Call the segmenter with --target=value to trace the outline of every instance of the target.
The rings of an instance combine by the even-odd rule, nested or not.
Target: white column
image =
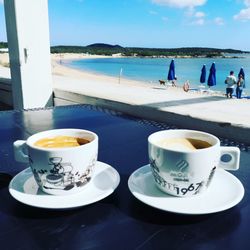
[[[48,4],[47,0],[5,0],[4,2],[6,25],[10,60],[12,87],[14,108],[17,109],[39,108],[39,107],[53,106],[52,89],[51,60],[50,55],[49,29],[48,14]]]

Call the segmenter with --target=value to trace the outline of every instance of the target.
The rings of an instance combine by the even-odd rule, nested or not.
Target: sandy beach
[[[122,95],[130,94],[125,89],[129,88],[131,93],[131,87],[136,88],[134,87],[143,88],[149,89],[153,87],[145,83],[122,78],[121,79],[109,76],[91,73],[78,70],[67,67],[60,63],[61,61],[66,60],[71,60],[95,58],[102,58],[106,56],[91,55],[66,53],[64,54],[51,54],[51,67],[53,79],[53,87],[69,91],[73,91],[82,94],[95,95],[95,91],[102,93],[100,97],[106,97],[111,98],[112,95],[115,99],[115,96],[119,96],[118,100]],[[2,67],[9,64],[9,58],[7,53],[0,53],[0,77],[10,78],[10,69],[7,67]],[[107,96],[105,93],[108,88],[111,93]],[[112,92],[112,87],[117,88],[115,91],[117,93]]]
[[[200,93],[197,91],[184,92],[181,84],[176,87],[159,85],[155,84],[155,85],[145,82],[127,79],[122,77],[119,80],[119,76],[115,77],[87,72],[67,67],[61,64],[60,61],[66,60],[70,60],[94,58],[104,58],[104,56],[77,54],[52,54],[51,56],[53,80],[54,87],[79,93],[91,95],[93,91],[99,93],[100,97],[105,97],[112,100],[125,101],[129,98],[131,103],[138,104],[145,103],[145,99],[153,103],[157,100],[160,101],[165,100],[166,96],[165,90],[167,90],[169,100],[176,100],[189,97],[190,98],[195,98],[199,95],[204,96],[210,95],[223,96],[223,94],[218,92],[208,92]],[[70,77],[73,81],[68,82]],[[113,88],[115,92],[112,92]],[[140,103],[140,98],[142,99]]]
[[[139,81],[135,81],[128,79],[121,78],[119,82],[119,77],[114,77],[98,74],[87,72],[80,70],[73,69],[62,65],[60,62],[66,60],[68,61],[80,59],[106,58],[111,57],[111,56],[88,55],[84,54],[77,54],[69,53],[67,54],[52,54],[51,56],[52,74],[62,76],[71,77],[75,79],[80,79],[86,81],[97,81],[108,82],[112,84],[118,84],[132,86],[141,86],[148,87],[148,84]]]

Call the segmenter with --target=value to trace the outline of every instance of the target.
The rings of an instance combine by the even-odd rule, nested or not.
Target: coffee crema
[[[75,147],[80,146],[86,144],[90,142],[90,140],[84,138],[68,136],[54,136],[56,137],[43,138],[35,142],[34,145],[35,146],[43,148],[60,148],[71,147]]]
[[[161,140],[156,143],[157,145],[162,147],[166,149],[182,151],[193,151],[206,148],[213,146],[212,145],[206,141],[204,141],[199,139],[189,138],[166,138]]]

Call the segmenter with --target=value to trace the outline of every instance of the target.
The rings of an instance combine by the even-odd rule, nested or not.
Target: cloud
[[[245,9],[240,10],[240,12],[232,17],[236,20],[238,20],[245,21],[250,20],[250,0],[244,0],[244,3],[246,7]]]
[[[3,0],[0,0],[0,4],[3,4]]]
[[[214,23],[218,25],[224,25],[224,19],[220,17],[217,17],[214,19]]]
[[[198,18],[200,19],[197,19],[192,22],[191,21],[191,25],[196,25],[200,26],[204,25],[205,21],[203,18]]]
[[[206,16],[204,12],[199,11],[195,11],[195,7],[204,5],[207,1],[208,0],[151,0],[154,4],[172,7],[175,8],[184,8],[185,10],[185,14],[188,19],[187,23],[193,25],[198,25],[200,26],[205,24],[205,19],[204,17]],[[162,20],[166,21],[169,19],[164,19]]]
[[[195,12],[195,9],[193,7],[189,7],[189,9],[188,7],[186,11],[185,9],[185,16],[190,17],[194,16]]]
[[[250,6],[250,0],[244,0],[244,4],[247,6]]]
[[[196,12],[193,8],[189,8],[187,12],[186,11],[186,15],[188,18],[187,23],[190,25],[198,25],[200,26],[205,24],[205,18],[206,14],[204,12],[198,11]]]
[[[205,4],[207,0],[175,0],[151,0],[152,2],[153,3],[159,5],[163,5],[171,7],[180,8],[190,8],[197,6],[201,6]],[[245,0],[248,1],[250,0]]]
[[[196,12],[195,14],[194,12],[194,17],[199,18],[201,18],[205,17],[205,13],[203,12]]]
[[[243,9],[236,15],[234,15],[234,19],[237,20],[241,20],[243,21],[250,20],[250,8],[246,8],[248,9]]]

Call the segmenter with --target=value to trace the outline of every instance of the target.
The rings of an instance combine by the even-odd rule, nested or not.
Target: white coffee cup
[[[98,136],[91,131],[78,129],[57,129],[53,130],[50,130],[37,133],[31,136],[26,140],[19,140],[14,142],[14,147],[15,159],[20,162],[29,163],[35,179],[40,188],[47,193],[57,195],[63,195],[75,193],[81,191],[84,186],[90,181],[93,169],[97,160],[98,150]],[[68,136],[87,139],[89,143],[73,147],[46,148],[33,145],[39,140],[45,138],[52,138],[59,136]]]
[[[185,197],[200,194],[208,188],[218,167],[228,170],[236,170],[239,168],[240,150],[236,147],[224,147],[220,146],[220,140],[215,136],[205,132],[190,130],[166,130],[157,132],[150,135],[148,139],[148,150],[151,169],[157,187],[164,192],[176,196]],[[209,143],[211,146],[200,149],[191,150],[181,143],[185,138],[189,138]],[[225,162],[220,159],[224,155],[228,155],[229,161]],[[175,138],[179,138],[176,141]]]

